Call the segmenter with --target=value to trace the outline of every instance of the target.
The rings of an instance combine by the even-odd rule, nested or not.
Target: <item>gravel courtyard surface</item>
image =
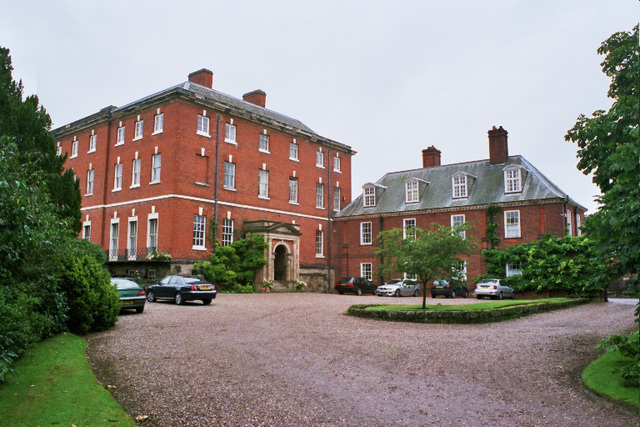
[[[209,307],[195,302],[180,307],[168,302],[148,303],[143,314],[122,315],[115,329],[89,335],[88,357],[101,384],[115,386],[111,391],[131,416],[148,415],[147,426],[293,426],[338,425],[359,426],[420,425],[515,426],[638,426],[638,413],[634,409],[599,398],[581,385],[580,374],[584,368],[602,352],[593,348],[605,336],[634,328],[633,304],[595,303],[488,325],[453,325],[394,323],[344,316],[347,307],[357,303],[421,303],[421,299],[319,294],[220,295]],[[478,302],[472,299],[428,299],[428,304],[464,304]]]

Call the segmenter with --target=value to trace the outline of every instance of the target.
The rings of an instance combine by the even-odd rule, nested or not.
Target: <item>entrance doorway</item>
[[[287,281],[287,263],[288,259],[286,246],[280,245],[275,249],[274,266],[274,281]]]

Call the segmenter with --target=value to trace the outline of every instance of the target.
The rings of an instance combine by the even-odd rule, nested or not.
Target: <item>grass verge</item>
[[[83,338],[66,332],[36,344],[14,363],[15,374],[8,376],[4,383],[0,384],[0,426],[34,426],[57,425],[94,426],[98,425],[121,426],[132,426],[136,425],[105,388],[98,383],[85,357],[86,342]]]
[[[607,352],[602,356],[588,366],[582,373],[582,380],[586,387],[587,387],[599,395],[604,396],[612,400],[621,401],[631,405],[640,410],[640,391],[636,388],[624,387],[622,384],[622,378],[614,371],[628,358],[615,352]]]
[[[473,304],[463,304],[459,305],[443,304],[427,304],[426,310],[435,311],[481,311],[493,309],[497,309],[521,305],[526,305],[546,303],[561,303],[573,300],[569,298],[550,298],[548,299],[522,300],[515,300],[507,301],[503,300],[497,301],[480,302]],[[417,305],[369,305],[366,310],[401,311],[424,311],[421,304]]]

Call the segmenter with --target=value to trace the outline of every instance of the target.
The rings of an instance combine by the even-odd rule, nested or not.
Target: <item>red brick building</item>
[[[351,158],[355,153],[349,146],[318,135],[300,121],[266,108],[266,94],[260,90],[245,94],[242,100],[213,90],[213,72],[204,69],[190,74],[187,81],[121,107],[107,107],[94,114],[54,130],[59,152],[69,155],[65,166],[75,171],[82,193],[83,237],[101,245],[108,253],[110,269],[116,274],[139,274],[148,279],[160,277],[172,269],[188,273],[195,261],[207,259],[212,248],[211,236],[226,245],[250,232],[264,235],[269,245],[267,252],[268,263],[257,280],[274,279],[286,287],[299,277],[319,289],[327,289],[331,252],[330,247],[331,217],[351,199]],[[171,262],[156,262],[157,254],[171,255]]]
[[[379,284],[390,278],[375,276],[377,262],[373,251],[379,231],[409,227],[430,228],[435,224],[450,226],[460,223],[472,223],[466,237],[475,239],[483,249],[492,245],[486,231],[488,206],[498,206],[502,210],[493,217],[497,225],[498,249],[519,243],[535,241],[547,232],[562,237],[566,232],[573,235],[579,234],[586,209],[574,201],[521,156],[508,156],[507,132],[502,128],[489,130],[489,159],[448,165],[440,164],[441,152],[432,146],[422,151],[423,168],[389,173],[376,182],[363,184],[363,193],[336,215],[334,229],[338,257],[333,263],[339,276],[363,276]],[[486,267],[479,250],[465,259],[463,266],[470,288],[473,278],[486,272]],[[518,266],[505,266],[507,275],[518,273]]]

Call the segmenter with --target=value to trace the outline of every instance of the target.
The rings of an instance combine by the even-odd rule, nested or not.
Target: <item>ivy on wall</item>
[[[486,226],[485,231],[486,235],[489,240],[490,244],[490,248],[497,248],[499,242],[498,233],[497,235],[498,224],[495,220],[496,215],[502,212],[502,207],[495,205],[489,205],[486,210]]]

